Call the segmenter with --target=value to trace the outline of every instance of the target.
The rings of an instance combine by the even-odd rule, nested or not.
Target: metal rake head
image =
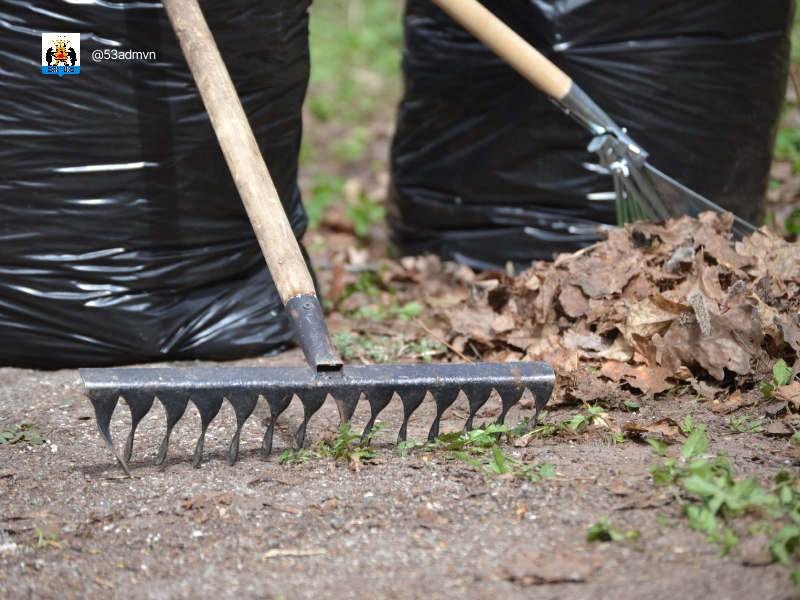
[[[182,369],[178,368],[121,368],[80,370],[86,394],[94,407],[99,431],[124,470],[130,475],[127,463],[131,456],[136,428],[158,398],[167,412],[167,430],[158,454],[157,465],[165,460],[172,430],[192,401],[201,415],[201,432],[194,451],[193,465],[198,466],[201,460],[206,429],[227,399],[233,407],[237,421],[237,429],[228,449],[228,463],[233,464],[237,457],[242,426],[255,409],[259,396],[263,396],[269,405],[271,420],[263,440],[262,452],[265,457],[271,452],[275,421],[297,395],[304,408],[304,418],[295,436],[296,449],[302,446],[309,420],[323,405],[329,394],[336,402],[342,424],[350,420],[362,395],[369,401],[371,414],[363,436],[368,435],[380,413],[397,393],[403,403],[404,417],[397,441],[405,440],[409,418],[430,391],[436,402],[436,416],[428,436],[430,442],[438,435],[440,420],[445,410],[454,403],[461,390],[467,395],[470,411],[464,428],[470,431],[475,413],[487,402],[493,389],[500,395],[503,407],[496,423],[502,424],[510,408],[519,401],[526,388],[534,395],[535,403],[534,422],[549,399],[555,384],[555,372],[545,363],[480,363],[476,364],[442,364],[351,366],[344,367],[340,375],[318,376],[308,367],[221,367]],[[125,400],[131,412],[132,426],[122,457],[116,450],[110,432],[111,417],[121,397]]]

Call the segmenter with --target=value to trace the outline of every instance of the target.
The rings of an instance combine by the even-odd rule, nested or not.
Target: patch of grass
[[[377,224],[383,222],[385,215],[385,207],[380,201],[369,198],[362,194],[355,204],[349,204],[346,209],[346,213],[353,222],[355,233],[359,238],[363,239],[367,238],[372,227]]]
[[[327,208],[337,201],[342,199],[345,181],[342,177],[324,172],[320,172],[315,175],[314,182],[311,193],[306,195],[303,202],[309,221],[309,229],[313,230],[318,228],[324,218]]]
[[[788,366],[784,359],[779,359],[773,367],[770,379],[761,382],[761,389],[765,398],[770,398],[773,392],[791,382],[792,378],[792,371]]]
[[[684,421],[681,425],[679,422],[679,427],[682,432],[686,435],[691,435],[695,431],[696,427],[693,422],[693,418],[691,414],[687,414],[684,419]]]
[[[750,433],[763,432],[764,430],[763,425],[763,420],[750,421],[751,417],[746,415],[739,417],[732,415],[730,418],[730,433]]]
[[[313,451],[302,448],[298,450],[288,448],[279,456],[279,465],[284,465],[288,466],[297,464],[301,464],[320,457],[320,455]]]
[[[4,426],[0,431],[0,444],[12,444],[21,442],[36,445],[46,444],[47,439],[38,432],[33,423],[29,422],[23,422],[16,426]]]
[[[623,407],[625,411],[630,412],[638,413],[641,408],[641,404],[638,402],[627,400],[623,402]]]
[[[720,546],[719,556],[725,555],[737,545],[742,531],[765,534],[770,537],[769,548],[774,560],[789,567],[800,559],[800,479],[786,472],[779,473],[768,487],[763,486],[754,478],[739,479],[734,476],[732,465],[720,455],[712,460],[706,457],[708,450],[708,439],[703,426],[698,426],[685,442],[681,452],[681,459],[669,458],[650,468],[656,485],[670,486],[691,528],[708,534],[707,541]],[[739,520],[745,517],[756,520],[745,530]]]
[[[369,132],[364,126],[358,126],[349,131],[344,138],[334,140],[331,144],[331,155],[338,160],[347,163],[355,163],[365,157],[370,136]]]
[[[377,448],[368,445],[368,443],[377,432],[386,426],[385,424],[376,424],[370,432],[365,438],[363,442],[360,441],[361,434],[351,433],[352,424],[348,422],[339,427],[337,437],[330,445],[321,440],[318,446],[319,454],[324,457],[336,461],[355,462],[359,462],[363,459],[375,458],[381,455]]]
[[[38,548],[42,548],[48,546],[53,546],[58,548],[62,548],[57,538],[57,534],[53,533],[46,537],[40,528],[37,526],[33,528],[38,536],[38,540],[34,547]]]
[[[613,542],[625,540],[634,540],[638,539],[640,535],[638,531],[634,530],[630,530],[624,532],[612,526],[605,517],[600,516],[592,526],[588,529],[587,538],[588,542]]]
[[[361,433],[351,433],[352,423],[348,422],[339,427],[337,437],[330,443],[320,440],[313,450],[303,449],[295,450],[290,448],[284,451],[279,458],[279,464],[286,465],[302,464],[314,459],[326,459],[351,463],[356,463],[364,459],[380,457],[380,450],[368,445],[369,441],[386,425],[377,423],[361,443]]]
[[[308,97],[308,105],[315,118],[325,121],[334,118],[357,122],[363,122],[389,99],[394,100],[399,96],[403,3],[399,0],[327,0],[321,3],[314,3],[310,10],[309,41],[311,56],[311,70]]]
[[[529,463],[522,463],[509,456],[496,445],[490,448],[488,452],[476,456],[467,452],[453,452],[454,457],[465,462],[478,469],[487,475],[509,475],[515,478],[523,478],[535,483],[544,479],[549,479],[555,477],[555,471],[550,462],[540,466]]]
[[[800,129],[787,127],[780,129],[777,133],[774,154],[776,160],[785,161],[793,162],[795,172],[800,172]]]

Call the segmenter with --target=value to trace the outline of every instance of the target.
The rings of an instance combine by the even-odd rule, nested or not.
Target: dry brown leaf
[[[718,263],[732,270],[737,271],[752,263],[753,259],[745,253],[740,253],[736,251],[730,241],[712,229],[701,226],[694,234],[695,243],[703,247],[706,254],[716,259]]]
[[[692,311],[688,305],[673,302],[659,295],[655,295],[633,306],[630,311],[624,325],[619,328],[629,345],[633,345],[633,334],[649,339],[656,334],[662,334],[668,330],[671,324],[683,314]]]
[[[765,435],[773,437],[791,437],[795,432],[786,421],[780,419],[768,424],[765,428]]]
[[[693,241],[693,234],[699,225],[698,221],[688,216],[683,216],[663,223],[640,222],[631,227],[633,231],[643,234],[647,237],[658,237],[665,243],[675,247],[682,246]]]
[[[501,314],[496,317],[492,322],[490,326],[491,330],[497,333],[503,333],[514,329],[515,325],[514,319],[511,315],[507,314]]]
[[[632,277],[639,272],[641,265],[640,257],[633,251],[633,243],[629,231],[621,229],[608,232],[609,239],[600,245],[592,252],[569,262],[570,283],[581,288],[586,295],[595,298],[601,298],[621,293]]]
[[[657,394],[669,389],[675,385],[667,381],[674,373],[674,368],[667,366],[662,367],[657,365],[652,366],[648,364],[633,365],[609,360],[602,365],[601,374],[616,382],[623,381],[647,394]]]
[[[796,412],[800,407],[800,381],[794,379],[787,385],[780,387],[772,393],[772,398],[781,402],[788,402]]]
[[[602,338],[596,334],[592,333],[579,333],[572,328],[564,332],[562,344],[566,349],[577,349],[595,351],[600,351],[607,345]]]
[[[760,320],[763,333],[778,341],[782,341],[782,336],[780,331],[774,321],[777,314],[773,309],[759,299],[755,292],[745,296],[756,309]]]
[[[597,356],[609,360],[613,360],[621,362],[629,362],[633,357],[633,349],[625,339],[623,335],[618,335],[611,346],[598,352]]]
[[[510,563],[503,567],[507,578],[522,586],[546,583],[582,582],[590,578],[603,562],[602,557],[595,555],[584,556],[580,555],[536,554],[518,554]]]
[[[699,365],[720,382],[725,378],[724,368],[741,375],[747,375],[751,368],[751,360],[760,355],[763,338],[760,321],[756,309],[740,303],[721,316],[710,313],[711,334],[707,336],[702,333],[696,320],[688,327],[677,321],[672,324],[663,339],[654,340],[662,353],[672,353],[686,366]]]
[[[579,287],[572,285],[566,285],[561,292],[558,299],[564,313],[568,316],[574,319],[586,315],[589,309],[589,300],[584,294]]]
[[[746,255],[751,255],[757,258],[757,263],[747,270],[758,279],[769,274],[776,276],[785,281],[790,281],[800,282],[800,243],[790,243],[763,227],[736,245],[738,251]]]
[[[492,309],[486,306],[472,308],[448,309],[446,313],[450,321],[451,327],[453,331],[477,342],[484,345],[491,346],[494,338],[491,327],[496,315]]]

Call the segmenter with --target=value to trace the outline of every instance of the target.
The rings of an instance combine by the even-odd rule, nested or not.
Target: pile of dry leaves
[[[559,372],[562,392],[583,400],[604,395],[609,381],[624,385],[649,395],[663,392],[687,381],[706,398],[713,398],[720,383],[744,386],[763,379],[777,358],[785,358],[789,365],[796,364],[800,347],[800,243],[791,244],[764,229],[734,245],[730,240],[731,217],[705,213],[697,220],[685,216],[662,224],[647,223],[608,232],[606,240],[574,254],[556,256],[554,262],[541,262],[516,277],[497,272],[480,274],[469,285],[469,297],[463,305],[446,310],[450,328],[447,342],[460,353],[478,353],[486,360],[546,360]]]

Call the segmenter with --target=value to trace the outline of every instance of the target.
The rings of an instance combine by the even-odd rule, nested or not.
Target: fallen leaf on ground
[[[795,379],[788,384],[779,388],[772,393],[772,397],[778,401],[787,402],[797,411],[800,407],[800,382]]]
[[[622,434],[626,437],[643,437],[647,434],[653,434],[661,436],[663,440],[670,443],[674,443],[682,440],[681,434],[677,423],[674,419],[668,418],[663,418],[648,425],[641,425],[635,421],[631,421],[622,425],[621,430]]]
[[[780,419],[768,424],[765,428],[765,434],[772,437],[791,437],[795,432],[784,420]]]
[[[588,580],[602,564],[603,559],[596,555],[585,556],[579,555],[551,555],[519,554],[507,565],[503,567],[507,578],[523,586],[546,583],[582,582]]]

